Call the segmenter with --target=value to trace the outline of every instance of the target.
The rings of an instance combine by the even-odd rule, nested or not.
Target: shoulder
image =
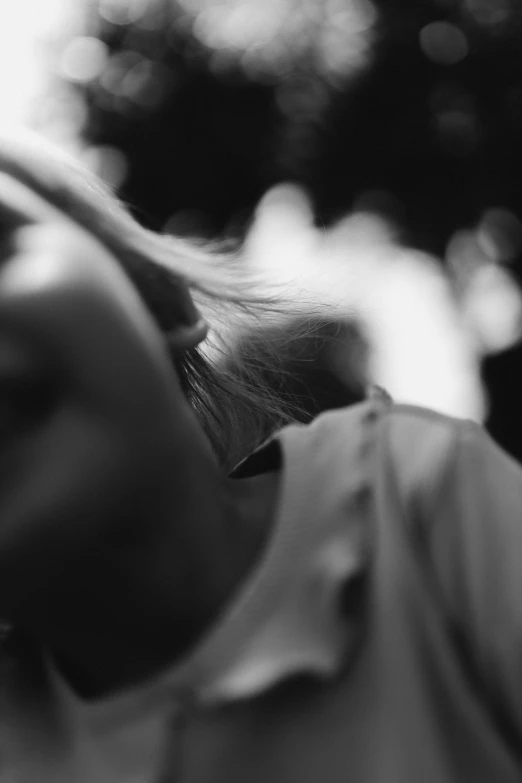
[[[379,476],[381,491],[388,495],[392,495],[410,524],[423,524],[439,516],[441,500],[448,485],[458,480],[458,465],[465,447],[466,433],[471,432],[479,439],[487,437],[481,426],[467,419],[457,418],[434,410],[407,404],[395,404],[387,409],[380,435],[379,449],[381,456],[379,463]]]
[[[346,408],[330,410],[321,414],[309,424],[292,424],[280,431],[276,437],[260,449],[255,456],[258,462],[270,455],[268,447],[276,440],[282,446],[287,468],[297,464],[302,490],[305,483],[317,493],[324,484],[330,496],[348,496],[356,490],[400,493],[398,499],[406,503],[435,495],[456,462],[459,451],[471,449],[466,440],[487,437],[480,426],[468,420],[460,419],[418,406],[394,403],[388,395],[377,390],[365,401]]]
[[[464,431],[470,427],[479,427],[468,420],[460,419],[438,412],[413,405],[397,404],[388,409],[383,428],[382,437],[388,456],[389,468],[393,468],[399,484],[407,493],[427,483],[432,487],[449,470],[456,459],[459,442]]]
[[[473,442],[488,438],[481,426],[469,420],[456,418],[433,410],[414,405],[393,403],[389,398],[372,396],[369,400],[344,410],[330,411],[322,415],[310,426],[307,440],[310,447],[339,471],[339,463],[345,467],[347,484],[353,484],[353,476],[357,477],[356,483],[365,485],[387,496],[392,495],[403,506],[420,503],[429,504],[435,501],[443,485],[456,470],[456,466],[463,452],[471,451]]]
[[[404,467],[421,469],[435,467],[438,462],[447,460],[455,449],[458,441],[468,429],[482,431],[481,427],[470,420],[457,418],[429,409],[415,405],[395,403],[387,396],[378,395],[351,407],[323,413],[309,426],[309,441],[333,445],[348,442],[355,445],[362,440],[371,440],[376,447],[387,452],[389,460],[400,461]]]

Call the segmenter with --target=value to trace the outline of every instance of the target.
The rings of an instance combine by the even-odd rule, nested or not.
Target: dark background
[[[160,1],[123,6],[93,5],[87,31],[106,45],[109,56],[100,75],[74,84],[88,108],[82,135],[89,144],[113,147],[123,153],[127,168],[119,191],[145,225],[189,235],[242,237],[255,205],[271,185],[290,180],[305,185],[312,197],[318,223],[326,226],[351,210],[363,207],[390,218],[399,226],[403,243],[433,253],[443,261],[447,244],[457,230],[477,225],[484,210],[502,207],[504,218],[496,228],[507,250],[502,260],[518,282],[522,279],[520,222],[522,211],[522,5],[519,0],[380,0],[358,6],[375,15],[375,23],[354,39],[346,15],[354,2],[281,0],[280,28],[272,37],[284,43],[259,62],[236,50],[217,50],[198,33],[202,10],[213,4]],[[522,460],[522,419],[519,409],[522,353],[519,344],[486,359],[482,368],[490,397],[489,430],[509,451]],[[357,66],[328,64],[329,51],[347,52],[364,41],[369,49]],[[249,0],[254,13],[257,0]]]

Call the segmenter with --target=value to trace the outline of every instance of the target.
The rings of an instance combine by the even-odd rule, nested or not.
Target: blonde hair
[[[269,432],[297,418],[304,419],[299,401],[282,392],[284,371],[280,353],[282,336],[272,343],[264,343],[259,355],[241,356],[241,367],[234,363],[234,373],[227,369],[227,361],[233,354],[234,348],[228,337],[236,324],[248,329],[259,328],[261,343],[263,329],[291,308],[295,316],[301,316],[303,325],[300,338],[316,330],[307,326],[307,316],[316,321],[317,316],[306,302],[299,313],[295,301],[263,277],[248,270],[239,249],[229,251],[150,231],[139,224],[119,199],[100,181],[71,156],[65,155],[40,137],[26,133],[0,137],[0,170],[16,178],[91,233],[109,249],[135,284],[146,306],[168,342],[168,332],[175,324],[179,311],[180,281],[186,285],[210,326],[208,341],[212,342],[212,352],[204,345],[172,359],[183,390],[195,410],[220,463],[228,471]],[[279,370],[282,377],[280,394],[265,379],[267,369],[272,375]],[[247,444],[241,434],[247,430],[254,435]]]

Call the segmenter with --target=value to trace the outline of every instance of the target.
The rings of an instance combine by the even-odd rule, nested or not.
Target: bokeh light
[[[108,47],[99,39],[93,36],[75,36],[66,46],[60,59],[59,70],[60,75],[64,78],[73,82],[89,82],[100,76],[103,72],[108,60]]]
[[[347,216],[327,229],[316,229],[311,203],[305,191],[296,185],[289,184],[273,189],[259,204],[255,220],[247,240],[247,255],[254,267],[261,269],[296,293],[296,299],[322,304],[331,315],[354,318],[370,344],[369,370],[372,381],[386,388],[397,401],[424,405],[449,414],[482,420],[486,412],[486,403],[480,375],[481,352],[478,340],[469,322],[462,318],[449,282],[436,260],[426,254],[401,246],[397,239],[393,226],[381,217],[361,212]]]
[[[98,0],[98,9],[102,18],[114,25],[128,25],[139,20],[154,3],[149,0]]]
[[[477,267],[474,274],[471,278],[461,304],[461,309],[478,343],[479,350],[485,355],[504,351],[514,345],[522,337],[522,297],[509,272],[503,268],[489,264]]]
[[[522,250],[522,223],[513,212],[505,208],[490,208],[484,212],[479,224],[477,232],[478,243],[493,263],[504,263],[513,260]]]
[[[293,0],[264,0],[263,4],[250,0],[228,0],[222,3],[211,0],[179,0],[180,5],[193,20],[193,32],[200,42],[213,51],[235,61],[248,72],[251,78],[282,77],[300,65],[303,58],[313,53],[318,67],[326,78],[334,81],[348,76],[368,62],[372,38],[372,31],[378,17],[377,9],[370,0],[325,0],[320,4]],[[223,56],[213,59],[218,69],[223,66]]]
[[[464,0],[464,7],[472,18],[478,23],[489,27],[505,24],[511,19],[513,7],[511,0]]]
[[[476,228],[471,230],[460,230],[455,233],[448,244],[446,255],[447,266],[457,294],[460,312],[476,342],[476,351],[482,355],[498,352],[510,348],[522,337],[522,294],[509,270],[498,266],[499,262],[507,261],[518,251],[521,238],[519,221],[508,210],[492,209],[487,210]]]
[[[438,64],[445,65],[454,65],[466,58],[469,52],[469,47],[465,34],[457,25],[444,21],[438,21],[430,23],[423,27],[420,33],[420,42],[421,48],[427,58]]]
[[[128,164],[126,158],[122,152],[113,146],[105,145],[90,146],[81,153],[80,157],[84,164],[107,184],[111,189],[118,190],[124,182],[128,172]]]
[[[0,104],[3,123],[31,124],[36,118],[40,104],[48,89],[55,58],[57,42],[81,24],[81,18],[84,5],[81,0],[76,4],[63,0],[17,0],[13,2],[0,2]]]
[[[432,123],[437,143],[444,151],[452,155],[470,155],[477,149],[482,137],[482,129],[474,96],[466,89],[457,83],[444,81],[436,85],[432,90],[428,99],[428,104],[432,117]]]

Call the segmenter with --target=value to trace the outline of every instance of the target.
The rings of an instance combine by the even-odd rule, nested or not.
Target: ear
[[[195,347],[204,340],[207,335],[209,328],[205,320],[201,315],[193,300],[192,296],[186,284],[180,281],[173,287],[170,279],[170,293],[172,298],[171,307],[176,313],[176,320],[167,328],[162,329],[170,350],[175,354],[181,354]]]
[[[204,340],[208,332],[208,325],[204,319],[200,318],[191,324],[178,324],[166,334],[166,337],[170,350],[176,354],[181,354],[195,347]]]

